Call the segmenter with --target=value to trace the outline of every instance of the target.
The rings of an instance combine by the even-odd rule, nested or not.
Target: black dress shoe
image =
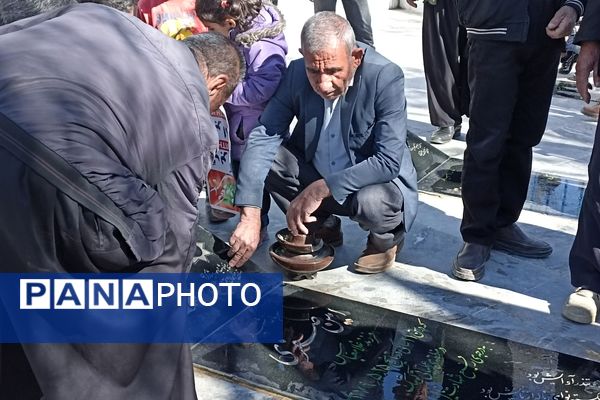
[[[453,262],[453,275],[460,280],[472,281],[476,281],[483,278],[485,262],[489,259],[490,255],[491,246],[489,246],[473,243],[464,243]]]
[[[534,239],[525,234],[518,226],[517,224],[512,224],[512,225],[499,229],[496,233],[495,241],[493,247],[499,250],[515,255],[528,258],[544,258],[549,256],[552,252],[552,247],[544,241]]]

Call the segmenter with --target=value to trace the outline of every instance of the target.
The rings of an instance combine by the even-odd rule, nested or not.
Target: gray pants
[[[458,12],[454,1],[441,0],[435,6],[424,2],[422,31],[424,68],[427,86],[428,105],[431,123],[437,127],[446,127],[460,125],[462,121],[462,115],[468,115],[469,99],[469,92],[467,70],[467,61],[468,51],[467,36],[465,28],[459,25]]]
[[[342,0],[346,18],[352,27],[356,37],[356,40],[374,47],[373,35],[371,25],[371,18],[367,0]],[[314,12],[316,13],[322,11],[331,11],[335,12],[337,0],[314,0]]]
[[[370,185],[349,196],[343,204],[339,204],[331,196],[325,200],[313,215],[321,222],[331,215],[347,216],[352,220],[358,222],[362,229],[370,231],[370,239],[375,246],[382,251],[390,248],[401,241],[404,235],[403,216],[403,196],[399,188],[392,182]],[[265,187],[285,214],[291,201],[303,190],[309,185],[322,177],[311,163],[305,162],[304,158],[284,146],[281,146],[265,182]]]

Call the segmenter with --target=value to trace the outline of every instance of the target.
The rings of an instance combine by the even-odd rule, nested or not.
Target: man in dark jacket
[[[1,181],[0,202],[0,272],[164,272],[181,273],[189,269],[195,243],[193,234],[197,215],[197,200],[218,139],[209,114],[225,101],[241,78],[243,63],[232,42],[217,34],[194,35],[182,43],[173,40],[134,17],[107,7],[91,4],[81,4],[59,9],[0,27],[0,111],[45,148],[62,159],[61,168],[73,169],[88,186],[75,188],[93,197],[96,190],[118,210],[131,230],[125,233],[64,193],[64,186],[51,184],[5,146],[0,146]],[[23,348],[44,399],[194,399],[195,395],[190,353],[187,345],[146,344],[115,345],[25,344]],[[0,398],[29,398],[18,392],[36,385],[25,381],[24,375],[14,376],[19,354],[13,346],[3,346],[0,382]]]
[[[309,224],[327,244],[342,245],[342,237],[339,222],[328,226],[326,222],[333,215],[347,216],[370,232],[365,249],[354,264],[355,271],[363,273],[379,273],[393,266],[397,252],[402,248],[405,232],[409,230],[416,216],[417,204],[416,174],[406,142],[407,122],[403,74],[401,69],[368,46],[357,44],[352,30],[347,20],[331,12],[324,11],[314,15],[304,25],[301,36],[303,58],[291,63],[275,95],[269,102],[259,121],[260,125],[252,131],[241,162],[236,203],[242,207],[240,222],[231,237],[231,265],[240,266],[252,255],[258,245],[263,182],[275,201],[286,214],[289,229],[294,234],[307,233]],[[289,136],[289,127],[295,117],[298,121]]]
[[[600,124],[598,124],[595,138],[595,142],[589,166],[589,181],[584,197],[579,219],[578,229],[569,259],[572,285],[577,288],[575,292],[571,294],[563,310],[563,315],[573,321],[586,324],[593,323],[597,318],[600,307],[600,252],[600,199]],[[582,45],[576,68],[577,87],[584,100],[589,103],[590,95],[588,88],[589,75],[592,71],[595,87],[600,87],[600,2],[594,1],[589,4],[579,31],[574,40]]]
[[[556,77],[558,63],[565,36],[569,34],[579,16],[583,13],[585,0],[466,0],[458,2],[459,19],[466,28],[470,43],[468,72],[471,97],[470,106],[470,128],[468,132],[462,177],[462,193],[464,209],[461,231],[464,243],[453,263],[453,276],[465,280],[477,280],[481,278],[492,247],[523,257],[542,258],[551,254],[552,249],[549,244],[529,237],[516,225],[526,197],[532,162],[532,149],[541,139],[544,132]]]

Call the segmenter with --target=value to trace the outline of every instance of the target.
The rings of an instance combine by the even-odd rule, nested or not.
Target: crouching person
[[[366,247],[354,265],[357,272],[378,273],[391,267],[416,214],[417,202],[416,173],[406,144],[407,120],[403,73],[400,68],[369,47],[356,42],[352,29],[345,19],[331,12],[316,13],[305,23],[301,36],[301,51],[303,58],[292,62],[281,84],[260,118],[260,125],[252,131],[241,161],[236,202],[242,209],[240,221],[231,237],[231,265],[240,266],[253,254],[259,241],[262,184],[286,215],[288,227],[293,234],[305,234],[311,231],[328,243],[340,246],[343,237],[338,216],[347,216],[369,232]],[[293,118],[298,120],[291,135],[287,137]]]

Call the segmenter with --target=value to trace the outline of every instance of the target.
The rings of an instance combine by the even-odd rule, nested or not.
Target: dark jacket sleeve
[[[173,171],[157,188],[165,205],[166,216],[169,223],[168,229],[174,234],[178,262],[171,264],[175,268],[182,268],[185,270],[161,271],[162,272],[188,272],[195,249],[195,231],[198,214],[198,201],[207,172],[213,156],[208,153]]]
[[[587,5],[581,25],[579,30],[575,38],[575,43],[580,43],[586,41],[596,41],[600,40],[600,1],[594,0]]]

